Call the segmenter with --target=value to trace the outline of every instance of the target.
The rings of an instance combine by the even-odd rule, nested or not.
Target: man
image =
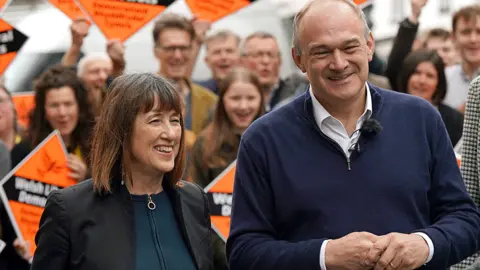
[[[99,114],[104,96],[104,92],[112,78],[122,74],[126,65],[124,56],[125,48],[123,44],[118,40],[108,40],[106,47],[106,53],[100,52],[91,53],[84,56],[79,60],[77,67],[77,75],[85,84],[89,102],[95,115]],[[72,23],[70,27],[71,37],[71,45],[62,58],[62,65],[67,66],[74,66],[78,60],[84,40],[89,33],[90,25],[89,21],[85,18],[76,18]]]
[[[256,32],[246,37],[242,49],[242,56],[241,60],[244,66],[250,69],[258,75],[260,82],[264,87],[265,94],[266,110],[269,111],[273,108],[280,102],[289,97],[294,95],[296,88],[302,81],[295,80],[298,76],[289,78],[285,80],[280,79],[281,54],[279,46],[275,37],[269,33],[261,32]]]
[[[466,191],[444,124],[436,109],[427,102],[416,97],[378,88],[366,83],[368,75],[368,65],[374,50],[374,41],[361,10],[351,0],[312,0],[295,16],[292,54],[299,69],[307,73],[310,81],[310,90],[290,103],[269,113],[252,124],[242,136],[237,160],[230,235],[227,241],[226,251],[231,269],[297,269],[445,269],[472,254],[480,247],[480,214]]]
[[[187,130],[191,130],[196,136],[204,128],[210,112],[216,104],[217,96],[210,91],[192,82],[188,74],[191,66],[192,48],[195,41],[195,31],[193,27],[192,22],[179,15],[171,13],[164,14],[155,22],[153,32],[154,46],[154,53],[160,64],[159,74],[171,80],[177,87],[184,97],[186,106],[185,121],[185,126]]]
[[[212,78],[207,80],[198,82],[198,84],[212,91],[218,95],[219,91],[218,87],[221,80],[225,78],[229,71],[239,63],[240,57],[240,49],[239,47],[241,39],[238,35],[228,30],[221,30],[210,36],[205,40],[206,52],[205,60],[212,73]]]
[[[451,66],[457,64],[459,61],[459,57],[457,52],[453,43],[452,37],[450,32],[442,28],[433,28],[427,32],[423,43],[423,47],[428,49],[437,51],[437,52],[444,62],[445,66]]]
[[[104,97],[105,90],[107,86],[107,81],[112,74],[113,68],[113,64],[111,59],[107,53],[92,53],[83,57],[79,62],[77,66],[77,75],[84,83],[87,90],[87,95],[89,103],[90,104],[95,115],[99,115]]]
[[[447,79],[447,84],[448,90],[443,103],[464,112],[470,83],[478,74],[478,70],[480,66],[480,5],[476,4],[468,6],[462,8],[455,13],[452,20],[452,35],[454,43],[458,50],[461,59],[461,63],[453,66],[447,67],[445,71]]]

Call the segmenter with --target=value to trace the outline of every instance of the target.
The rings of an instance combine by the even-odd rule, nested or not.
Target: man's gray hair
[[[77,75],[80,79],[83,76],[86,70],[86,67],[90,62],[100,60],[105,61],[112,62],[111,58],[109,56],[106,52],[93,52],[95,53],[90,53],[81,58],[77,66]]]
[[[275,36],[267,32],[261,31],[257,31],[249,35],[244,39],[242,44],[241,47],[241,55],[244,56],[247,54],[246,49],[246,45],[250,40],[255,38],[264,39],[270,39],[274,40],[278,45],[277,39]]]
[[[298,39],[299,26],[302,19],[311,6],[317,2],[326,0],[310,0],[295,16],[293,22],[292,48],[293,47],[296,55],[301,55],[301,50],[299,46]],[[367,40],[371,32],[365,15],[362,9],[351,0],[334,0],[339,1],[347,4],[354,10],[358,17],[363,21],[364,27],[364,35]]]
[[[213,34],[209,35],[204,42],[208,50],[209,45],[212,41],[223,40],[225,40],[229,38],[234,38],[237,45],[238,46],[240,46],[241,39],[239,35],[238,35],[234,32],[230,30],[219,30]]]

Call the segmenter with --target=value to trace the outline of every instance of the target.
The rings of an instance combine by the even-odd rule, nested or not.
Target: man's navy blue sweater
[[[423,269],[445,269],[472,254],[480,248],[480,213],[466,191],[447,132],[438,111],[426,101],[409,95],[380,89],[370,85],[373,107],[372,117],[381,123],[383,130],[371,138],[360,137],[360,153],[354,152],[351,157],[350,170],[345,155],[338,145],[322,133],[315,122],[312,109],[312,101],[308,91],[291,103],[260,118],[251,125],[242,137],[237,161],[230,235],[226,246],[231,270],[242,269],[274,270],[285,269],[320,269],[319,258],[321,245],[325,239],[336,239],[353,232],[366,231],[378,235],[383,235],[393,232],[403,233],[422,232],[430,237],[434,245],[434,257]]]

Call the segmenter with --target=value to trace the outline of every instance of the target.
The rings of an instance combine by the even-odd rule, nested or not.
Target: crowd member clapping
[[[443,120],[453,146],[455,146],[461,137],[463,128],[463,114],[443,103],[445,97],[447,92],[447,86],[446,78],[442,59],[436,51],[422,49],[413,52],[406,58],[399,74],[398,85],[398,91],[418,96],[428,101],[437,108]],[[456,89],[448,89],[450,92]]]
[[[36,238],[37,247],[31,270],[95,269],[156,269],[213,270],[210,245],[207,240],[211,229],[207,199],[202,189],[190,183],[179,181],[185,167],[184,130],[182,115],[182,98],[169,82],[153,74],[122,75],[113,81],[107,93],[104,106],[97,120],[92,143],[92,179],[63,190],[52,192],[47,202]]]
[[[81,81],[78,78],[75,71],[70,68],[60,66],[56,66],[49,69],[43,73],[35,83],[35,107],[30,116],[30,125],[26,133],[27,140],[23,140],[21,144],[26,144],[29,146],[21,148],[31,150],[39,144],[54,130],[58,130],[66,146],[68,153],[68,165],[71,171],[70,176],[79,181],[85,180],[88,174],[88,169],[86,163],[86,159],[89,152],[89,142],[91,130],[93,123],[93,117],[87,99],[86,92]],[[14,154],[25,157],[28,152]]]
[[[201,134],[197,140],[193,149],[191,163],[189,173],[189,178],[204,188],[213,180],[233,162],[236,158],[241,135],[248,126],[256,119],[264,113],[263,98],[261,85],[256,75],[244,68],[234,68],[220,84],[219,100],[212,121],[208,126]],[[214,251],[214,262],[216,270],[228,269],[228,265],[226,261],[225,248],[223,241],[218,236],[214,234],[212,240]]]

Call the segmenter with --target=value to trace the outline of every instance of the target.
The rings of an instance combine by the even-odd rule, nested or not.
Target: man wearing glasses
[[[279,47],[276,38],[271,34],[263,32],[256,32],[246,37],[242,49],[242,62],[244,66],[256,73],[259,77],[260,81],[264,87],[265,94],[266,110],[269,111],[282,101],[294,95],[297,87],[307,79],[293,75],[284,80],[280,78],[280,69],[282,61]]]
[[[192,131],[196,135],[204,128],[210,111],[215,105],[218,97],[210,91],[192,82],[190,78],[190,71],[192,62],[194,42],[196,41],[196,34],[192,22],[182,16],[171,13],[163,15],[155,22],[153,32],[154,46],[154,53],[160,64],[159,74],[171,80],[183,95],[185,99],[186,110],[185,115],[185,128]]]

